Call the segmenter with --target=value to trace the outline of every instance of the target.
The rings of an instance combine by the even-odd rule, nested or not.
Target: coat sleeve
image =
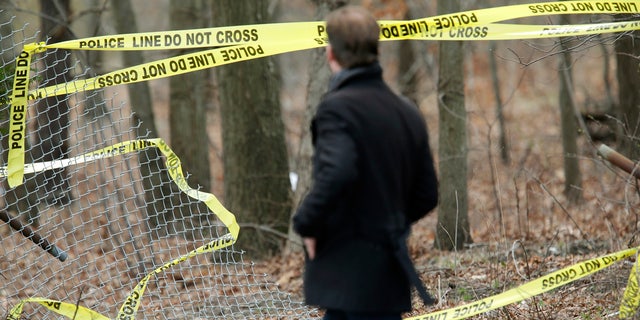
[[[357,156],[355,142],[349,133],[347,124],[338,113],[324,110],[320,107],[314,120],[312,132],[314,136],[313,183],[312,188],[302,202],[293,218],[293,226],[295,231],[304,237],[318,237],[324,228],[325,222],[331,210],[340,199],[346,189],[357,178]]]

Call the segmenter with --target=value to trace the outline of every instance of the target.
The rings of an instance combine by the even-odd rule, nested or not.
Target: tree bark
[[[573,80],[571,68],[571,53],[566,39],[560,39],[561,43],[562,52],[560,56],[559,69],[560,88],[559,97],[559,106],[560,110],[563,153],[564,172],[565,176],[564,193],[568,201],[575,204],[580,202],[582,198],[582,186],[581,173],[578,158],[578,146],[577,142],[578,134],[578,128],[575,107],[572,96],[573,92]],[[563,17],[563,24],[570,24],[569,18]]]
[[[190,173],[190,181],[207,191],[211,189],[209,162],[208,141],[206,131],[206,107],[210,96],[208,91],[210,80],[210,70],[203,70],[187,74],[170,77],[170,108],[169,117],[172,143],[172,148],[181,159],[184,171]],[[171,30],[177,30],[195,28],[205,28],[209,22],[207,3],[201,0],[183,1],[171,0],[170,4],[171,22]],[[177,51],[176,55],[189,53],[185,51]]]
[[[293,208],[296,209],[304,197],[309,191],[312,183],[312,170],[311,166],[313,153],[313,149],[310,131],[310,122],[316,112],[317,107],[323,94],[326,92],[331,75],[331,73],[325,59],[325,48],[313,49],[311,56],[311,64],[309,72],[313,76],[309,78],[307,86],[307,94],[306,111],[304,117],[302,135],[298,153],[293,161],[293,171],[298,175],[297,186],[293,196]],[[331,11],[349,2],[348,1],[338,0],[313,0],[316,7],[316,14],[315,19],[318,21],[323,21],[324,17]],[[294,232],[290,224],[288,234],[293,243],[287,247],[287,251],[293,252],[302,250],[301,241],[300,237]],[[295,210],[292,210],[291,215],[295,214]]]
[[[291,204],[289,172],[284,130],[279,101],[280,80],[272,59],[267,57],[222,66],[215,69],[219,80],[219,93],[221,109],[224,158],[225,201],[230,211],[235,213],[242,228],[236,246],[247,251],[253,258],[267,257],[280,252],[284,243],[283,235],[287,233]],[[215,23],[220,26],[269,23],[268,10],[269,2],[246,0],[219,0],[212,3]]]
[[[504,164],[508,164],[510,162],[509,149],[506,132],[506,125],[505,120],[499,80],[497,63],[495,53],[496,49],[496,45],[495,41],[492,41],[489,46],[489,53],[490,69],[495,100],[496,100],[496,116],[499,126],[499,144],[501,159]]]
[[[68,158],[69,154],[68,136],[69,114],[68,95],[60,95],[39,100],[36,107],[38,114],[36,118],[35,130],[36,138],[33,144],[34,160],[40,162]],[[42,40],[52,44],[72,39],[71,33],[68,28],[70,11],[70,0],[51,1],[47,0],[40,0],[41,11],[46,14],[41,17]],[[45,193],[44,198],[49,204],[67,204],[71,202],[71,192],[66,173],[67,169],[61,169],[49,170],[36,175],[39,185],[43,185]],[[53,50],[45,54],[45,67],[43,81],[47,86],[66,83],[71,80],[72,62],[70,52],[66,50]]]
[[[398,83],[401,94],[405,96],[418,105],[420,103],[418,73],[419,62],[413,49],[414,41],[404,40],[399,43],[398,48],[399,59],[398,64]],[[412,10],[407,10],[404,19],[409,20],[414,19],[411,15]]]
[[[155,148],[149,148],[139,152],[139,158],[140,170],[146,202],[146,215],[149,219],[150,228],[156,231],[156,238],[167,234],[167,223],[170,218],[166,215],[170,215],[173,209],[172,194],[178,190],[174,185],[165,169],[164,160],[159,150]],[[134,125],[137,129],[136,135],[140,138],[159,137],[159,133],[156,129],[150,90],[147,82],[139,82],[126,85],[129,93],[129,102],[132,108]],[[134,33],[138,31],[135,15],[129,0],[111,1],[114,11],[115,23],[118,33]],[[132,66],[144,63],[144,59],[140,51],[123,52],[123,61],[126,66]]]
[[[615,47],[617,66],[618,91],[619,105],[618,116],[623,125],[622,136],[618,139],[621,143],[620,151],[629,158],[635,161],[640,160],[640,145],[638,142],[640,138],[640,82],[639,67],[640,45],[638,42],[640,39],[640,31],[637,30],[626,34],[617,39],[615,43]]]
[[[206,130],[207,106],[209,95],[210,70],[206,69],[182,75],[177,75],[170,78],[170,96],[169,121],[171,134],[172,148],[181,160],[183,170],[189,177],[189,184],[210,193],[211,188],[208,137]],[[177,0],[170,0],[170,25],[172,30],[203,28],[209,24],[210,10],[207,2],[200,0],[181,1]],[[191,217],[190,223],[194,230],[200,225],[198,217],[205,218],[208,210],[205,205],[196,203],[190,206],[182,206],[173,211],[180,223],[177,224],[185,228],[186,219],[194,212],[202,213],[197,217]],[[194,50],[178,50],[175,55],[185,54]],[[188,196],[182,195],[183,203],[189,201]],[[191,239],[196,235],[190,234]]]
[[[472,242],[468,220],[467,163],[467,155],[468,151],[466,126],[467,118],[465,107],[463,64],[463,43],[459,41],[444,41],[440,43],[439,54],[440,64],[438,82],[439,137],[439,174],[440,178],[439,189],[440,198],[435,243],[436,248],[447,250],[462,249],[465,244]],[[460,1],[444,0],[438,0],[438,15],[460,11]]]

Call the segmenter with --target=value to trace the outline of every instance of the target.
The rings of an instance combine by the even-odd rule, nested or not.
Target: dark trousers
[[[338,310],[327,310],[323,319],[326,320],[401,320],[401,314],[388,313],[384,314],[374,313],[358,313],[346,312]]]

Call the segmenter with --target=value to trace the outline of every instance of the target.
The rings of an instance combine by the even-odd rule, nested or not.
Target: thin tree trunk
[[[210,70],[203,70],[187,74],[170,77],[170,98],[169,119],[171,134],[172,148],[181,160],[183,169],[189,176],[189,184],[200,188],[206,192],[210,192],[211,188],[208,137],[206,130],[206,107],[210,97],[209,92]],[[170,0],[170,25],[172,30],[203,28],[209,24],[210,10],[207,2],[200,0],[181,1],[177,0]],[[208,210],[204,204],[197,204],[181,207],[173,211],[178,221],[176,228],[189,228],[188,224],[194,224],[191,229],[195,231],[199,225],[198,218],[206,218],[206,214],[201,214],[191,218],[189,223],[184,220],[194,212],[206,213]],[[176,51],[176,55],[189,53],[187,50]],[[196,235],[191,233],[186,235],[193,239]],[[183,195],[183,203],[190,200]]]
[[[36,140],[33,147],[35,161],[47,161],[68,158],[69,154],[68,136],[69,118],[68,95],[43,98],[37,104],[38,115],[36,119]],[[41,10],[46,14],[41,17],[42,41],[54,43],[70,40],[72,36],[68,28],[70,9],[69,0],[62,0],[56,1],[40,0]],[[65,168],[64,169],[49,170],[37,175],[38,180],[40,185],[44,185],[45,199],[49,204],[68,204],[71,200],[71,193]],[[49,86],[69,82],[72,77],[70,73],[72,69],[72,64],[70,52],[66,50],[54,50],[45,54],[45,67],[43,83]]]
[[[147,205],[146,209],[150,227],[158,232],[158,237],[167,233],[166,225],[169,218],[165,215],[170,215],[173,208],[171,201],[173,192],[178,188],[172,188],[173,184],[164,168],[164,160],[159,151],[153,147],[139,152],[140,171]],[[127,89],[129,93],[129,100],[133,113],[133,120],[137,130],[137,137],[159,137],[155,123],[150,90],[147,82],[139,82],[127,85]],[[118,33],[134,33],[138,31],[135,15],[129,0],[111,1],[114,11],[115,23]],[[123,59],[125,66],[131,66],[143,63],[144,59],[140,51],[123,52]]]
[[[171,134],[172,148],[182,160],[183,169],[191,175],[189,181],[207,191],[211,189],[209,162],[208,141],[206,133],[206,108],[209,96],[210,70],[203,70],[183,75],[174,76],[170,78],[170,110],[169,115]],[[171,20],[171,30],[179,30],[193,28],[205,28],[209,23],[209,11],[207,2],[200,0],[183,1],[171,0],[170,4]],[[185,51],[177,51],[176,55],[189,53]]]
[[[314,76],[310,77],[307,86],[307,100],[302,133],[298,154],[293,162],[293,171],[298,175],[297,186],[293,196],[293,208],[297,208],[299,204],[310,189],[312,182],[311,166],[313,151],[310,133],[310,122],[316,112],[317,107],[323,94],[326,92],[331,74],[325,58],[325,48],[321,48],[312,50],[311,57],[311,65],[309,73]],[[316,21],[322,21],[329,12],[346,3],[345,1],[335,0],[313,0],[316,5]],[[302,250],[301,241],[300,237],[294,232],[290,223],[288,235],[292,242],[288,245],[287,250],[293,252]],[[294,209],[291,213],[291,216],[295,213]]]
[[[461,249],[468,243],[472,242],[468,219],[467,164],[467,119],[464,96],[463,43],[459,41],[445,41],[440,43],[439,55],[440,63],[438,82],[439,136],[439,172],[440,180],[439,187],[440,201],[438,211],[438,220],[436,231],[435,246],[440,249],[448,250]],[[460,11],[460,0],[438,0],[438,14],[443,14]]]
[[[105,13],[107,4],[101,0],[92,0],[87,2],[87,7],[93,11],[88,19],[85,19],[85,25],[81,26],[85,30],[86,34],[79,37],[91,37],[103,35],[101,26],[102,18]],[[102,119],[108,112],[105,101],[103,90],[94,90],[82,92],[85,96],[86,101],[84,104],[85,111],[84,115],[89,119]],[[103,60],[104,56],[103,51],[95,50],[89,50],[85,51],[78,51],[78,57],[89,68],[87,76],[92,77],[105,73],[103,69]]]
[[[492,81],[495,99],[496,101],[496,116],[499,126],[499,145],[502,163],[507,164],[510,160],[509,153],[509,148],[506,135],[506,125],[504,115],[503,104],[501,96],[500,83],[498,75],[498,70],[495,53],[496,48],[496,44],[493,40],[490,44],[489,57]]]
[[[401,93],[412,101],[417,104],[420,102],[418,77],[419,65],[420,60],[416,59],[416,55],[413,48],[415,42],[407,40],[399,42],[398,51],[399,51],[398,72],[398,82]],[[412,10],[407,10],[404,19],[410,21],[413,17],[411,15]]]
[[[604,112],[609,113],[613,112],[615,102],[612,91],[610,80],[611,69],[610,64],[611,54],[608,49],[609,45],[602,39],[602,35],[597,35],[598,39],[599,46],[602,52],[603,62],[603,72],[602,77],[603,83],[605,87],[606,96]]]
[[[562,141],[565,179],[565,186],[564,193],[570,203],[579,203],[582,198],[582,190],[581,173],[578,158],[578,147],[577,143],[578,129],[575,108],[571,95],[573,94],[573,81],[571,69],[571,54],[566,39],[560,39],[561,43],[562,53],[560,56],[559,71],[560,86],[559,101],[561,120]],[[563,23],[569,23],[569,19],[563,19]]]

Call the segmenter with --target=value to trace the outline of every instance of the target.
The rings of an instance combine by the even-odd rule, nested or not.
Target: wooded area
[[[639,190],[636,178],[603,160],[596,150],[603,142],[635,162],[640,158],[640,30],[596,35],[538,39],[494,41],[383,41],[381,60],[389,86],[416,101],[427,122],[440,183],[440,203],[435,212],[415,225],[409,248],[425,282],[440,299],[438,310],[495,294],[556,269],[606,253],[637,245]],[[257,273],[264,272],[277,288],[299,299],[301,292],[302,253],[299,240],[289,228],[290,216],[312,183],[310,170],[312,150],[308,126],[330,77],[321,48],[241,62],[163,79],[108,88],[74,105],[80,98],[51,97],[38,102],[28,162],[62,159],[88,151],[73,144],[79,125],[68,118],[81,111],[92,128],[110,123],[134,129],[117,137],[125,139],[163,138],[180,158],[189,186],[213,194],[235,215],[242,230],[235,246],[239,259],[255,261]],[[17,36],[11,32],[28,23],[26,33],[33,29],[38,41],[56,42],[102,35],[295,21],[320,21],[332,9],[347,2],[365,6],[381,20],[413,19],[448,13],[540,1],[297,0],[293,1],[216,0],[110,1],[39,0],[19,2],[0,0],[1,17],[17,17],[0,28],[4,75],[8,73]],[[187,250],[203,239],[212,238],[220,225],[206,207],[182,194],[167,175],[163,157],[156,149],[145,149],[110,172],[136,167],[130,178],[111,173],[100,180],[131,181],[131,191],[96,189],[88,194],[113,193],[128,215],[117,222],[101,217],[96,224],[109,226],[97,239],[112,241],[124,257],[138,255],[138,259],[125,259],[132,280],[149,271],[145,263],[157,266],[161,255],[142,256],[136,229],[150,242],[165,240]],[[580,295],[569,289],[543,295],[544,303],[513,306],[481,317],[492,318],[601,318],[616,312],[630,266],[623,264],[580,284]],[[80,180],[76,169],[57,169],[36,175],[22,186],[12,189],[3,181],[3,206],[36,231],[54,233],[46,225],[49,208],[75,206],[85,200],[73,184]],[[79,51],[57,50],[37,61],[39,66],[57,65],[41,75],[38,86],[70,81],[188,52],[180,50],[138,51]],[[517,19],[510,23],[563,25],[638,20],[639,14],[595,14],[591,15],[555,15]],[[0,92],[3,98],[12,89],[5,76]],[[17,253],[4,251],[8,271]],[[436,309],[418,304],[413,316]],[[8,129],[2,128],[4,152],[8,149]],[[12,288],[0,287],[0,296],[13,296]],[[113,120],[109,109],[117,109],[124,119]],[[172,274],[188,287],[189,276]],[[8,227],[0,237],[12,234]],[[8,112],[1,119],[7,126]]]

